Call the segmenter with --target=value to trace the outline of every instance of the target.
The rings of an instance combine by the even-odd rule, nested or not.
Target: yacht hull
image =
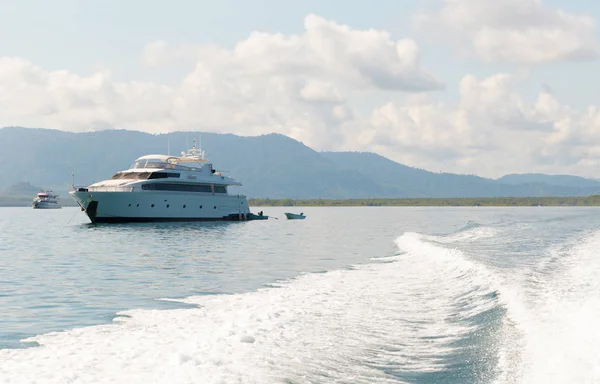
[[[119,192],[71,191],[70,194],[86,213],[92,223],[156,222],[175,221],[209,221],[244,220],[250,213],[247,198],[242,195],[223,195],[207,193],[187,192],[153,192],[149,191],[139,192]]]
[[[32,205],[34,209],[61,209],[62,207],[58,204],[54,203],[40,202],[33,202]]]

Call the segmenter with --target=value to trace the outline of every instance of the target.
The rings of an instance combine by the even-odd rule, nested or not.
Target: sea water
[[[180,223],[93,225],[75,208],[48,211],[0,207],[0,383],[461,383],[600,383],[600,258],[600,210],[596,208],[482,208],[385,208],[381,207],[331,208],[257,208],[277,220],[232,223]],[[305,213],[307,220],[285,220],[285,212]]]

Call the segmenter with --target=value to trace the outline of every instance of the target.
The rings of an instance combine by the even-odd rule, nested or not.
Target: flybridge
[[[205,157],[205,152],[196,148],[195,139],[193,147],[186,152],[182,152],[181,156],[159,155],[148,155],[138,158],[129,169],[136,169],[159,168],[164,169],[191,170],[200,170],[207,165],[209,166],[212,173],[216,173],[212,170],[212,166]],[[183,163],[186,165],[181,165]]]
[[[192,159],[206,160],[205,157],[205,152],[200,149],[196,147],[196,139],[194,139],[194,143],[192,149],[189,149],[187,153],[182,151],[181,154],[183,158]]]

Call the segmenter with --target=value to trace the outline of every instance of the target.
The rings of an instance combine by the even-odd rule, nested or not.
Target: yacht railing
[[[143,190],[139,187],[133,187],[113,186],[99,186],[95,187],[88,187],[88,192],[134,192],[139,191]]]

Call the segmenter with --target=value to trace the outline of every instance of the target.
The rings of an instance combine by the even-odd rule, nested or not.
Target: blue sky
[[[600,3],[587,0],[499,0],[491,4],[469,0],[343,1],[306,1],[294,3],[268,0],[232,1],[81,1],[1,0],[0,47],[0,86],[13,104],[0,107],[0,126],[12,125],[35,126],[80,131],[107,128],[121,128],[160,132],[184,129],[252,134],[283,132],[319,150],[371,150],[407,164],[450,171],[494,176],[511,172],[536,171],[592,175],[600,161],[600,143],[587,142],[596,135],[596,116],[586,109],[598,103],[597,19],[600,14]],[[163,60],[149,66],[148,49],[158,42]],[[292,63],[303,63],[301,73],[285,73]],[[251,51],[239,55],[234,48],[244,41]],[[329,70],[314,75],[320,59]],[[340,53],[322,54],[323,43]],[[269,38],[250,38],[254,31],[265,32]],[[511,145],[519,136],[528,144]],[[252,62],[252,76],[245,66],[245,62]],[[498,164],[497,157],[515,160]],[[390,36],[368,34],[372,29]],[[552,126],[551,131],[530,127]],[[308,15],[317,16],[309,26]],[[123,107],[128,103],[137,104],[129,109]],[[195,111],[198,104],[207,111]],[[226,100],[238,101],[227,107]]]

